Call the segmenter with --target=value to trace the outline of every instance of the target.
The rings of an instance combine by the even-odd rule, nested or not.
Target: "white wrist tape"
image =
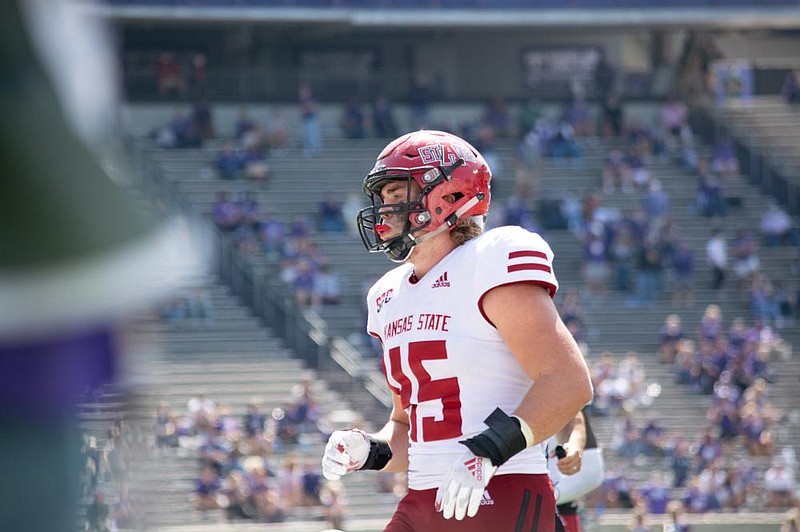
[[[534,442],[534,434],[532,430],[525,420],[518,416],[512,414],[511,418],[512,417],[518,420],[520,424],[520,428],[524,436],[526,441],[527,447],[531,447]]]

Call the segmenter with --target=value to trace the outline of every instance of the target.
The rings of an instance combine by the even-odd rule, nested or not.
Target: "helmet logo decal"
[[[417,149],[423,164],[430,164],[437,163],[442,166],[449,166],[454,164],[460,159],[470,162],[476,162],[477,159],[473,152],[464,146],[453,143],[437,144],[423,146]]]

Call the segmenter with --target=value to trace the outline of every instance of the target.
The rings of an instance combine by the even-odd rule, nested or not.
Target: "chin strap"
[[[484,193],[479,193],[468,201],[447,218],[444,223],[434,230],[424,234],[417,238],[413,239],[414,244],[419,244],[449,229],[456,224],[463,215],[484,199]]]

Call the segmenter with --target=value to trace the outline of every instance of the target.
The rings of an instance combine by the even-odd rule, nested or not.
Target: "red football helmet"
[[[372,171],[365,177],[363,187],[373,205],[359,211],[357,221],[362,240],[370,252],[384,251],[392,261],[403,262],[408,258],[414,246],[426,238],[453,228],[458,220],[466,216],[483,216],[487,214],[490,202],[491,171],[481,154],[471,144],[456,136],[445,132],[423,130],[407,134],[389,143],[380,154]],[[381,190],[389,181],[406,180],[409,185],[406,202],[382,205]],[[387,228],[382,222],[385,214],[402,214],[405,218],[405,227],[401,233],[385,240],[380,235]],[[418,184],[421,190],[417,197],[411,197],[411,180]]]

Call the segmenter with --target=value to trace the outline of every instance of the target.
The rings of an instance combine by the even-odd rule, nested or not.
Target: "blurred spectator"
[[[243,174],[245,178],[257,181],[263,186],[269,181],[270,175],[270,167],[263,154],[257,145],[251,145],[244,148],[240,156],[240,161]]]
[[[720,490],[720,497],[722,505],[725,509],[736,512],[746,507],[748,503],[748,499],[752,491],[752,484],[740,468],[733,466],[728,466],[724,472],[724,480]]]
[[[593,77],[595,92],[598,100],[604,100],[611,94],[615,87],[616,75],[616,71],[609,61],[605,53],[601,52],[594,68]]]
[[[609,252],[615,268],[614,287],[615,290],[626,293],[630,292],[632,285],[632,277],[635,269],[639,246],[631,229],[627,224],[619,224],[612,237]]]
[[[656,225],[660,225],[669,212],[670,208],[670,199],[668,193],[664,190],[660,180],[655,177],[648,182],[647,190],[642,199],[642,206],[649,218],[652,224]]]
[[[267,136],[263,127],[256,123],[244,131],[240,139],[241,148],[243,152],[253,152],[261,158],[266,158],[269,153],[269,145]]]
[[[650,242],[646,242],[639,250],[637,266],[638,269],[636,281],[636,298],[633,302],[633,306],[643,305],[644,306],[650,306],[659,298],[662,288],[663,264],[663,258],[661,249],[656,243]]]
[[[85,527],[86,532],[110,532],[110,510],[108,505],[105,501],[105,497],[103,491],[97,491],[94,496],[92,503],[86,508]]]
[[[326,192],[322,200],[318,205],[318,218],[319,230],[322,232],[345,232],[345,221],[343,215],[343,205],[334,192]]]
[[[602,173],[602,188],[604,193],[608,195],[613,194],[618,186],[624,193],[629,194],[632,190],[632,186],[630,180],[630,172],[625,160],[625,157],[622,151],[618,149],[612,149],[609,153],[605,161]]]
[[[680,438],[675,441],[670,459],[670,466],[673,476],[672,487],[679,488],[684,487],[688,478],[689,474],[692,469],[692,464],[694,460],[689,443],[689,442],[682,438]]]
[[[315,272],[313,265],[307,260],[302,259],[298,261],[296,272],[292,284],[293,290],[295,295],[296,303],[299,307],[303,307],[311,305],[312,301],[312,296],[314,288]]]
[[[708,465],[722,456],[724,451],[723,450],[722,444],[713,427],[709,426],[704,429],[696,450],[696,464],[698,470],[705,469]]]
[[[749,302],[751,313],[753,319],[769,325],[773,325],[778,329],[783,327],[782,318],[778,302],[775,298],[774,288],[771,282],[767,277],[757,271],[753,274],[750,286]]]
[[[123,481],[120,486],[120,491],[118,500],[114,507],[113,521],[118,529],[140,529],[145,528],[141,522],[142,515],[140,511],[139,505],[130,492],[128,483]]]
[[[760,260],[758,254],[758,242],[753,233],[747,229],[740,227],[736,229],[731,245],[733,260],[733,270],[739,284],[739,288],[743,289],[750,285],[754,275],[760,268]]]
[[[212,207],[212,219],[217,227],[222,230],[229,232],[234,230],[241,222],[241,213],[239,207],[236,202],[231,201],[228,197],[227,191],[218,191],[217,198]]]
[[[214,402],[206,396],[204,392],[199,392],[187,402],[187,413],[192,422],[192,426],[197,432],[205,430],[214,425],[216,413],[216,406]]]
[[[229,522],[233,522],[241,519],[253,519],[256,515],[256,511],[252,503],[250,495],[250,487],[247,482],[242,471],[234,470],[222,481],[222,491],[226,503],[225,508],[226,517]]]
[[[629,176],[623,177],[622,191],[626,192],[626,185],[630,183],[634,187],[639,190],[644,190],[650,181],[651,177],[644,154],[646,154],[645,148],[640,144],[634,144],[629,147],[628,152],[624,160]]]
[[[323,142],[321,129],[318,117],[318,104],[314,96],[310,85],[306,84],[302,84],[299,89],[299,110],[302,122],[302,151],[304,156],[308,156],[315,155],[321,151]]]
[[[204,142],[215,138],[215,133],[211,105],[207,99],[199,99],[192,105],[191,122],[191,134],[186,147],[198,147],[202,146]]]
[[[792,467],[788,467],[784,458],[781,456],[773,459],[771,467],[764,473],[764,486],[766,493],[765,507],[772,509],[787,509],[795,503],[795,492],[797,488],[795,473]]]
[[[209,467],[204,467],[201,472],[199,479],[196,481],[194,493],[194,503],[196,509],[204,512],[210,510],[216,510],[221,508],[220,502],[220,498],[222,486],[221,480],[213,468]]]
[[[329,262],[325,262],[320,265],[319,271],[315,274],[314,281],[314,286],[312,296],[312,300],[315,306],[319,307],[323,305],[338,305],[341,301],[341,283],[337,274],[331,272]]]
[[[218,156],[216,162],[216,167],[219,177],[226,180],[234,180],[240,178],[241,164],[240,158],[236,151],[235,146],[233,142],[228,141],[223,144],[222,150]]]
[[[345,104],[340,121],[340,126],[343,136],[350,139],[362,139],[365,135],[365,117],[362,108],[361,102],[355,97],[350,97]]]
[[[572,99],[567,103],[562,111],[560,119],[562,123],[566,123],[570,125],[575,137],[594,136],[594,124],[591,118],[588,107],[581,96],[574,95]]]
[[[711,159],[711,167],[713,172],[723,178],[731,178],[739,176],[739,163],[733,141],[730,136],[725,135],[716,142],[713,148]]]
[[[321,500],[322,476],[318,466],[310,460],[305,463],[302,476],[302,497],[304,506],[316,506],[321,504]]]
[[[372,125],[376,137],[381,138],[395,138],[398,134],[398,130],[394,116],[391,102],[386,96],[380,96],[373,102],[372,115]]]
[[[156,66],[156,80],[158,92],[160,97],[165,99],[182,98],[186,96],[186,81],[181,68],[173,54],[165,52],[160,54]]]
[[[159,404],[156,413],[156,419],[154,428],[157,448],[168,447],[178,447],[178,428],[177,417],[168,404],[164,402]]]
[[[287,126],[282,112],[277,108],[273,108],[269,114],[265,129],[265,133],[268,145],[270,150],[281,151],[289,148],[289,135]]]
[[[662,472],[655,472],[649,479],[639,486],[636,495],[644,504],[647,512],[652,515],[662,515],[666,513],[668,505],[671,499],[670,487]]]
[[[769,199],[767,208],[762,217],[760,227],[761,232],[767,245],[771,247],[782,245],[789,245],[796,246],[800,245],[800,234],[797,227],[787,212],[774,200]]]
[[[245,436],[249,438],[255,438],[263,433],[266,425],[267,415],[261,411],[261,406],[262,400],[258,397],[252,397],[247,404],[246,411],[242,423]]]
[[[667,513],[666,513],[663,525],[663,532],[690,532],[690,526],[685,519],[685,509],[681,501],[671,501],[667,506]]]
[[[210,88],[208,76],[207,60],[205,55],[201,53],[195,53],[192,59],[191,70],[189,80],[190,93],[193,98],[198,99],[206,98],[210,96]]]
[[[240,215],[240,224],[256,229],[259,226],[261,219],[259,211],[259,204],[257,196],[255,192],[248,190],[239,193],[238,201],[236,203],[238,207]]]
[[[326,519],[329,525],[334,529],[343,529],[347,511],[348,502],[343,493],[343,486],[339,483],[327,482],[321,493],[320,500],[324,508]]]
[[[265,213],[259,221],[257,229],[262,251],[272,260],[276,259],[282,248],[284,240],[285,224],[279,219],[275,213],[270,211]]]
[[[674,152],[676,147],[680,144],[681,135],[684,128],[688,126],[688,109],[685,103],[679,100],[676,93],[670,93],[660,110],[660,125],[669,140],[669,150]]]
[[[575,131],[571,124],[565,121],[561,121],[556,127],[552,129],[551,134],[548,138],[548,142],[549,148],[547,154],[554,159],[581,159],[581,149],[575,137]]]
[[[590,226],[589,230],[584,239],[584,257],[583,270],[584,284],[588,294],[591,296],[601,295],[606,292],[608,279],[610,272],[610,259],[608,250],[606,244],[606,238],[603,225],[599,222],[593,222]]]
[[[712,229],[712,235],[706,244],[706,260],[712,274],[712,289],[717,290],[723,286],[726,276],[728,258],[727,245],[722,230],[718,228]]]
[[[566,292],[563,299],[558,307],[561,317],[565,324],[568,324],[574,321],[581,323],[583,320],[585,315],[585,311],[580,301],[580,292],[575,288],[569,288]]]
[[[790,104],[795,104],[800,103],[800,85],[796,71],[790,70],[786,75],[784,82],[781,89],[781,95],[786,102]]]
[[[298,461],[295,457],[288,457],[284,462],[280,472],[278,481],[280,489],[281,497],[287,510],[300,506],[302,502],[302,473],[300,465]]]
[[[698,163],[698,190],[697,203],[701,214],[708,217],[718,216],[723,217],[727,215],[727,206],[722,191],[721,183],[718,176],[711,171],[708,160],[702,157]]]
[[[694,136],[690,128],[684,128],[681,135],[680,142],[680,154],[679,159],[681,164],[688,170],[693,172],[697,172],[700,159],[700,156],[696,145]]]
[[[603,103],[600,112],[600,121],[599,134],[606,137],[621,137],[624,130],[624,111],[617,93],[611,93],[603,99]]]
[[[240,108],[238,117],[234,127],[234,136],[237,140],[241,141],[245,134],[257,126],[256,122],[251,117],[248,111],[245,107]]]
[[[169,123],[165,126],[157,129],[154,133],[155,138],[160,148],[185,148],[194,145],[192,121],[190,117],[180,108],[176,108]]]
[[[663,363],[673,363],[678,352],[681,341],[685,339],[685,335],[682,328],[682,322],[681,317],[677,314],[670,314],[665,318],[665,322],[660,331],[659,352],[659,361]]]
[[[685,307],[690,308],[694,302],[694,252],[689,246],[687,241],[679,239],[675,248],[672,253],[671,257],[673,280],[672,299],[674,303],[681,304]]]

